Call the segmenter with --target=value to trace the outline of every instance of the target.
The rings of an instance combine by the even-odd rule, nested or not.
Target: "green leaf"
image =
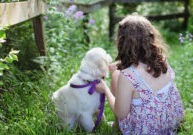
[[[5,39],[6,37],[6,35],[4,31],[0,31],[0,38],[1,38]]]
[[[18,54],[19,52],[19,50],[14,50],[12,48],[10,54]]]
[[[10,57],[14,62],[15,60],[18,61],[18,57],[14,54],[10,54]]]
[[[0,80],[0,86],[4,85],[3,84],[2,80],[1,82]]]
[[[14,62],[13,61],[12,58],[8,57],[6,57],[5,60],[5,62],[10,63]]]
[[[4,62],[4,59],[0,58],[0,63]]]
[[[8,69],[6,70],[10,69],[9,68],[7,64],[1,63],[0,64],[0,70]]]
[[[0,70],[0,76],[3,76],[3,72],[4,71]]]

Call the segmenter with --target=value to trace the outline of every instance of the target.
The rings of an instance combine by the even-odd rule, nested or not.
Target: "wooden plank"
[[[43,1],[41,0],[27,0],[29,1],[21,2],[4,3],[0,3],[0,26],[13,25],[17,24],[18,23],[23,22],[30,19],[40,15],[41,14],[45,11],[45,5]]]
[[[184,13],[176,13],[176,14],[162,15],[158,15],[144,16],[150,20],[155,21],[165,20],[178,18],[182,17],[185,17],[187,15]],[[115,17],[114,22],[115,23],[116,23],[122,20],[124,18],[122,17]]]
[[[33,21],[33,25],[35,37],[36,44],[39,52],[40,54],[40,56],[46,56],[46,49],[45,44],[44,33],[43,26],[41,18],[41,16],[39,16],[35,18],[31,21]]]
[[[118,3],[123,3],[121,4],[126,3],[131,3],[144,2],[173,2],[177,1],[181,2],[179,1],[183,2],[185,0],[116,0],[113,2]]]
[[[185,13],[178,13],[174,14],[162,15],[153,16],[155,15],[149,16],[145,16],[150,20],[155,21],[166,20],[178,18],[183,17],[187,16],[186,15]]]
[[[110,5],[113,1],[114,0],[102,0],[100,1],[96,1],[91,3],[85,4],[80,3],[76,3],[62,2],[62,4],[60,5],[55,5],[58,10],[63,12],[64,11],[64,7],[68,7],[72,5],[76,5],[77,6],[77,10],[82,11],[85,13],[89,13],[97,10],[106,6]]]

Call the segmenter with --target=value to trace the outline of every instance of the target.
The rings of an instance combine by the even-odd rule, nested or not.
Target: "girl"
[[[134,134],[135,135],[172,135],[176,133],[176,129],[180,121],[183,120],[184,112],[183,106],[181,100],[179,93],[174,82],[174,72],[167,62],[164,53],[164,45],[158,32],[152,24],[145,18],[141,16],[135,15],[129,15],[120,22],[119,24],[117,41],[118,55],[116,58],[117,61],[121,61],[117,64],[118,69],[112,73],[112,84],[111,86],[112,92],[108,87],[104,81],[97,85],[97,91],[106,94],[108,101],[112,111],[118,119],[120,129],[124,135]],[[114,66],[109,69],[113,70]]]

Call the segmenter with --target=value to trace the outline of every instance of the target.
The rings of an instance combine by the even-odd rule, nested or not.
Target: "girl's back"
[[[131,66],[126,69],[121,71],[122,75],[123,75],[128,79],[128,83],[132,83],[133,87],[133,96],[130,113],[127,117],[119,121],[120,128],[124,134],[146,134],[150,135],[151,134],[156,135],[175,134],[174,128],[177,128],[179,121],[182,120],[184,113],[183,106],[180,97],[179,93],[173,81],[175,76],[173,71],[168,64],[168,69],[167,73],[163,74],[156,78],[155,78],[150,74],[146,71],[147,68],[145,64],[139,63],[137,67]]]
[[[154,77],[146,71],[147,69],[147,65],[143,64],[144,63],[139,63],[139,65],[135,67],[133,67],[136,71],[139,75],[140,73],[141,80],[142,78],[153,91],[155,93],[161,89],[168,84],[171,80],[170,74],[169,71],[167,73],[163,74],[162,74],[157,78]],[[138,93],[137,94],[135,90],[134,92],[134,94],[133,98],[138,98],[140,97]],[[127,70],[130,70],[128,69],[125,70],[128,72]],[[173,70],[172,72],[174,73]]]

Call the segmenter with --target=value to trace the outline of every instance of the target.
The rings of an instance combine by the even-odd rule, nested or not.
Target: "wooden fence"
[[[29,1],[20,2],[4,3],[0,3],[0,26],[8,26],[15,25],[19,23],[21,23],[25,21],[32,20],[35,37],[36,44],[41,56],[45,56],[46,55],[46,51],[45,44],[43,27],[41,19],[41,14],[45,13],[46,5],[42,0],[27,0]]]
[[[41,0],[27,0],[29,1],[20,2],[4,3],[0,3],[0,26],[13,25],[24,22],[25,21],[32,20],[34,31],[36,44],[41,56],[45,56],[46,55],[46,51],[44,35],[43,26],[41,18],[41,15],[45,12],[47,8],[54,6],[59,10],[59,11],[64,12],[64,7],[68,7],[74,4],[76,5],[78,10],[83,11],[85,15],[89,16],[89,13],[93,12],[106,6],[109,6],[109,18],[110,22],[109,27],[109,33],[110,39],[113,35],[114,31],[114,25],[119,21],[123,18],[121,17],[116,17],[114,14],[115,7],[115,3],[120,3],[125,4],[125,3],[146,2],[153,2],[157,1],[162,2],[168,1],[172,2],[176,1],[180,1],[184,2],[184,12],[182,13],[171,14],[162,16],[161,15],[155,16],[148,16],[149,19],[155,20],[159,20],[170,19],[180,17],[184,17],[184,24],[185,28],[187,25],[189,14],[188,8],[189,2],[189,0],[102,0],[94,2],[88,4],[72,3],[62,2],[62,4],[58,5],[51,5],[47,7],[47,5]],[[87,34],[87,40],[89,43],[89,37]],[[88,19],[83,20],[87,23]]]
[[[45,4],[41,1],[43,0],[28,0],[30,1],[20,2],[4,3],[0,3],[0,26],[10,25],[14,25],[25,21],[36,17],[42,14],[45,10]]]

